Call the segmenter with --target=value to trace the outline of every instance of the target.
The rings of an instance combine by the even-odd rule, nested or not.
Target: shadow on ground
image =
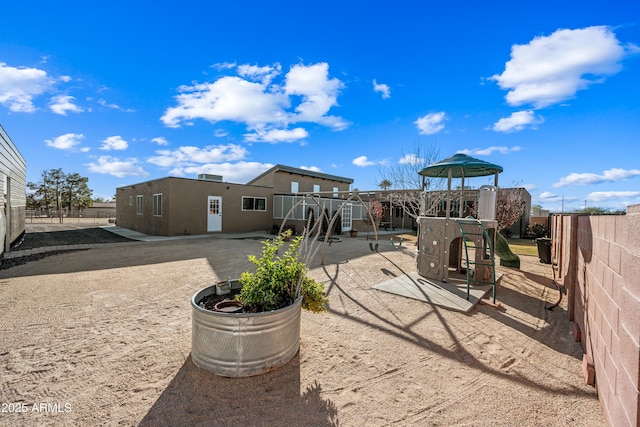
[[[184,424],[186,412],[190,425],[214,425],[218,426],[231,425],[260,426],[288,425],[331,426],[339,425],[336,406],[332,401],[321,399],[322,386],[317,383],[301,391],[299,352],[289,363],[275,371],[257,376],[244,378],[224,378],[196,367],[189,356],[166,388],[139,424],[141,426],[172,426]]]

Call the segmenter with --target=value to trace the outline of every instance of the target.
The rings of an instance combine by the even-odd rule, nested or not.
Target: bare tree
[[[379,195],[380,198],[388,200],[392,207],[401,207],[406,215],[414,219],[418,217],[423,202],[424,190],[434,189],[434,187],[440,188],[442,180],[434,180],[422,177],[419,173],[422,169],[439,160],[439,149],[435,145],[417,144],[414,149],[413,153],[407,154],[401,151],[401,158],[395,163],[380,169],[379,173],[381,178],[379,186],[385,191],[392,187],[394,191]]]
[[[414,149],[413,153],[407,154],[401,151],[401,157],[397,162],[385,167],[379,171],[381,178],[381,185],[384,181],[388,188],[392,187],[398,190],[411,190],[422,189],[424,184],[426,188],[429,189],[429,180],[423,183],[423,177],[419,175],[420,171],[429,165],[439,160],[439,149],[434,145],[423,145],[417,144]]]

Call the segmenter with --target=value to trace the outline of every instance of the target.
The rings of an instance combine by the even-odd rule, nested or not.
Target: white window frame
[[[318,184],[313,184],[313,191],[314,193],[318,193],[322,190],[320,190],[320,185]]]
[[[144,209],[144,200],[143,195],[137,195],[136,198],[136,214],[139,215],[143,215]]]
[[[295,193],[294,194],[299,192],[299,183],[296,181],[292,181],[291,184],[291,193]]]
[[[163,202],[163,197],[162,193],[155,193],[157,194],[153,194],[153,216],[160,217],[162,216]]]
[[[129,201],[129,206],[133,206],[133,196],[130,195],[128,199]]]

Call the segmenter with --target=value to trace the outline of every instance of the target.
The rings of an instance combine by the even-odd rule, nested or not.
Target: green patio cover
[[[472,177],[487,176],[502,172],[503,168],[497,165],[468,156],[464,154],[455,154],[455,155],[430,165],[421,170],[419,174],[427,177],[444,178],[448,178],[448,170],[452,169],[452,178]]]

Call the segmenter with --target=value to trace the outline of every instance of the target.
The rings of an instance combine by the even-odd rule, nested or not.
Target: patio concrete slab
[[[410,272],[400,276],[396,277],[374,286],[373,288],[386,292],[425,302],[452,310],[465,313],[469,313],[476,305],[492,289],[492,285],[472,286],[469,291],[469,300],[467,300],[467,287],[466,283],[453,283],[431,280],[419,275],[417,272]]]

